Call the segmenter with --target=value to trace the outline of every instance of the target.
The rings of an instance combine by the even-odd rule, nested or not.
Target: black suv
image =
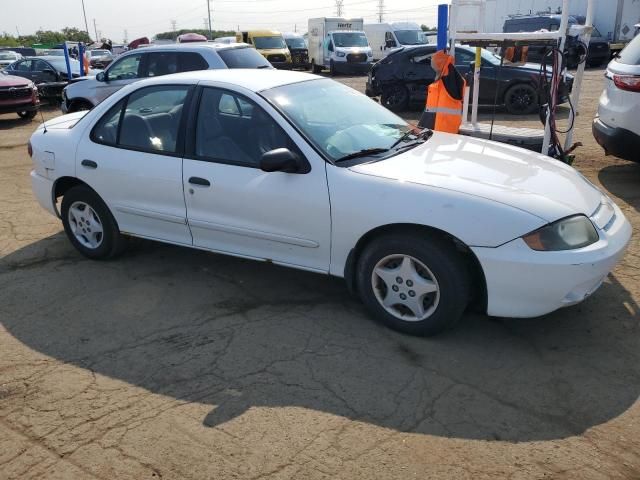
[[[504,21],[503,32],[507,33],[528,32],[533,32],[541,30],[556,31],[560,28],[561,14],[539,14],[537,15],[525,15],[513,16]],[[610,59],[610,53],[609,42],[602,36],[598,30],[594,27],[589,45],[586,63],[590,66],[600,66]],[[566,46],[567,56],[566,60],[568,68],[575,68],[578,64],[580,55],[584,51],[579,45],[575,36],[568,36]],[[530,45],[528,52],[528,60],[532,62],[540,62],[548,48],[543,45]],[[584,17],[569,16],[569,26],[584,24]]]

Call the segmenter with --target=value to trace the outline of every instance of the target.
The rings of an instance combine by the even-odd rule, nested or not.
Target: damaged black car
[[[427,86],[435,80],[435,73],[431,66],[431,57],[436,51],[436,45],[421,46],[400,48],[372,66],[366,83],[366,94],[371,97],[380,97],[380,103],[392,111],[402,111],[411,108],[425,108]],[[541,69],[539,64],[528,63],[522,64],[501,64],[500,57],[482,48],[481,57],[479,104],[489,106],[497,105],[505,108],[510,114],[530,114],[539,110]],[[455,67],[471,84],[475,57],[475,48],[456,45],[455,54]],[[568,74],[558,91],[559,103],[567,103],[574,78]]]

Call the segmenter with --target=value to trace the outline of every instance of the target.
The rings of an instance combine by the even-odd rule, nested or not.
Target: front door
[[[97,82],[96,91],[96,98],[98,104],[123,87],[140,79],[142,75],[142,63],[144,56],[142,53],[138,53],[125,56],[113,62],[105,72],[105,81],[101,82]]]
[[[94,189],[108,205],[118,224],[121,231],[149,238],[190,245],[192,241],[187,223],[182,181],[183,125],[183,107],[192,88],[184,85],[163,85],[147,87],[137,90],[107,111],[91,131],[85,133],[78,147],[76,158],[76,175]]]
[[[191,151],[189,145],[183,165],[183,177],[189,224],[193,237],[194,245],[217,251],[270,261],[322,272],[328,272],[330,249],[330,218],[329,199],[324,162],[273,109],[260,99],[252,100],[231,90],[205,86],[202,92],[197,118],[194,124]],[[310,161],[310,171],[304,174],[262,171],[259,167],[261,154],[277,148],[287,148]]]

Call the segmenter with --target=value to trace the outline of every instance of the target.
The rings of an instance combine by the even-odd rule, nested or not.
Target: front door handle
[[[81,165],[89,168],[96,169],[98,165],[97,164],[95,161],[85,159],[81,161]]]
[[[188,181],[189,181],[190,184],[198,185],[207,187],[211,185],[209,180],[199,177],[190,177]]]

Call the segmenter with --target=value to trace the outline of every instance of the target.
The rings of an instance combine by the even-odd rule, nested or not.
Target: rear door
[[[423,47],[410,52],[413,52],[409,54],[398,53],[394,55],[404,55],[404,60],[400,67],[394,67],[403,69],[403,78],[413,100],[424,103],[428,86],[435,80],[435,72],[431,66],[431,57],[436,51],[435,47]],[[388,68],[394,68],[391,64]]]
[[[231,90],[210,86],[203,88],[197,115],[189,129],[192,135],[183,164],[183,180],[189,222],[195,246],[252,258],[269,260],[274,262],[322,272],[328,272],[330,249],[330,221],[329,198],[324,162],[275,111],[262,99],[251,99]],[[306,173],[263,172],[259,167],[261,154],[277,148],[287,148],[308,159],[312,168]]]
[[[78,146],[76,161],[77,176],[93,188],[108,205],[122,231],[144,237],[182,244],[191,245],[191,237],[186,221],[186,211],[182,183],[182,159],[184,139],[183,107],[190,97],[192,87],[188,85],[162,85],[142,88],[135,91],[106,112],[90,131],[84,135]]]
[[[38,59],[32,61],[32,77],[34,82],[36,83],[55,82],[58,77],[54,67],[45,61]]]

